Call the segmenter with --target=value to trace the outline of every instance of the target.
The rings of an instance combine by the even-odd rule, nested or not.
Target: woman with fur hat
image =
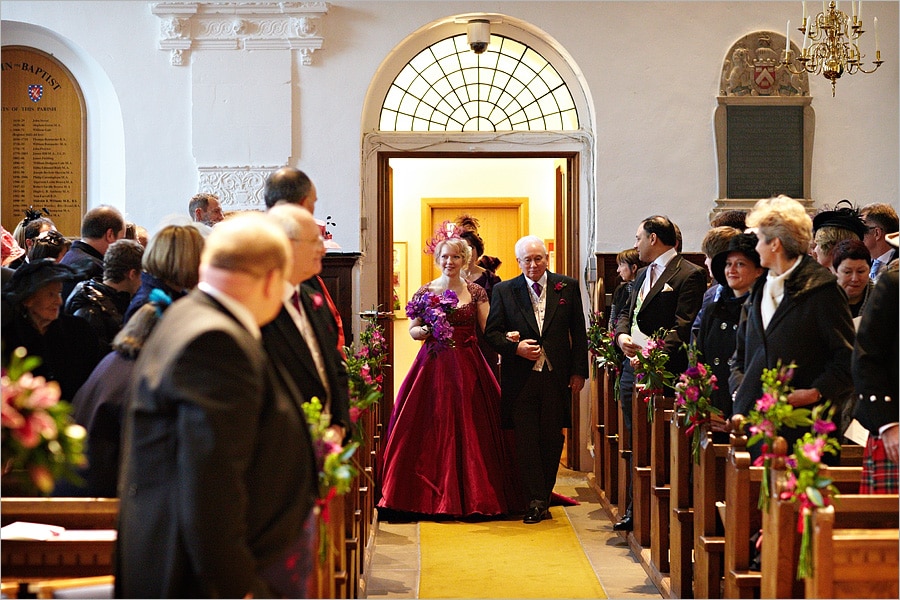
[[[86,320],[59,313],[64,301],[61,296],[63,282],[77,280],[80,276],[77,270],[48,258],[25,264],[18,269],[3,288],[2,331],[2,347],[3,365],[7,364],[11,354],[17,347],[24,347],[29,355],[40,357],[42,362],[32,374],[60,383],[62,399],[71,401],[79,387],[84,383],[102,356],[97,337]]]

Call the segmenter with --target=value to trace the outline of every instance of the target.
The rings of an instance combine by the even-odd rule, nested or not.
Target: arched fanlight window
[[[578,117],[571,93],[556,69],[535,50],[513,39],[491,34],[489,48],[483,54],[475,54],[469,47],[465,33],[438,42],[425,49],[407,63],[389,87],[381,109],[380,131],[457,131],[474,132],[568,130],[578,130]]]

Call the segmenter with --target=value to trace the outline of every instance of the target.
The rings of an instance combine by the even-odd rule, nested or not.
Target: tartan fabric
[[[864,452],[862,473],[860,489],[860,494],[898,494],[898,465],[886,457],[882,440],[876,436],[870,435]]]

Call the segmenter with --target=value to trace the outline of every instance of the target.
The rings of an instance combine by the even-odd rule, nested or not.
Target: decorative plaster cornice
[[[265,181],[269,174],[281,167],[279,166],[249,166],[217,166],[199,167],[199,191],[218,195],[223,208],[227,211],[258,210],[265,211],[264,195]]]
[[[172,66],[186,65],[188,51],[199,49],[231,50],[250,49],[287,49],[299,51],[302,65],[311,65],[311,54],[322,47],[324,39],[318,32],[319,19],[328,12],[327,2],[189,2],[174,1],[151,4],[151,12],[161,19],[160,28],[159,49],[170,51]]]

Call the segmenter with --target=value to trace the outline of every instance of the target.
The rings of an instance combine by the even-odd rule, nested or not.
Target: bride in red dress
[[[447,296],[448,290],[456,294],[459,303],[446,317],[452,330],[452,341],[444,338],[449,330],[439,323],[435,330],[420,317],[411,318],[409,330],[412,339],[425,341],[400,388],[388,426],[380,467],[381,499],[377,506],[395,511],[456,517],[501,515],[520,512],[522,507],[510,431],[500,429],[500,388],[478,345],[475,327],[483,329],[489,312],[488,298],[483,288],[464,279],[461,272],[468,263],[471,250],[465,241],[452,234],[441,238],[434,247],[435,260],[441,270],[441,276],[420,288],[413,297],[412,303],[420,302],[428,294]]]

